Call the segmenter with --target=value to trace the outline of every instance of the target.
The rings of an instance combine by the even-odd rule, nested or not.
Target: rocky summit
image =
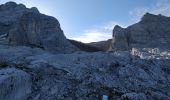
[[[111,45],[113,50],[120,50],[124,51],[128,50],[132,48],[156,48],[170,50],[170,45],[169,47],[170,41],[170,17],[166,17],[162,15],[155,15],[148,13],[146,13],[141,19],[141,21],[137,23],[126,28],[122,28],[119,26],[118,25],[114,27],[113,34],[112,45]]]
[[[113,32],[113,39],[106,42],[103,41],[98,43],[86,44],[72,40],[66,39],[60,27],[59,22],[55,18],[42,14],[35,8],[27,8],[22,4],[17,4],[13,2],[9,2],[0,6],[0,100],[100,100],[104,97],[108,97],[108,100],[170,100],[170,54],[168,50],[170,48],[169,44],[169,18],[164,16],[147,14],[144,16],[140,22],[125,29],[121,28],[120,26],[116,26]],[[139,48],[148,51],[148,55],[136,56]],[[103,52],[108,48],[115,52]],[[160,51],[157,49],[163,49],[164,52]],[[111,48],[109,48],[109,44],[112,44]],[[107,45],[103,44],[107,43]]]
[[[21,4],[17,4],[13,2],[9,2],[3,5],[0,5],[0,38],[2,43],[17,46],[26,46],[39,47],[51,52],[61,52],[65,53],[66,52],[72,52],[77,49],[76,48],[76,47],[71,44],[66,38],[63,33],[63,32],[60,27],[58,20],[53,17],[45,15],[40,13],[37,8],[34,7],[29,9],[30,8],[26,8],[25,5]]]

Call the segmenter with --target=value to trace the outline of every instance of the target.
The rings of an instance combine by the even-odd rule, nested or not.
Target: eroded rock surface
[[[0,70],[0,99],[3,100],[26,100],[28,98],[32,91],[31,92],[31,87],[32,83],[31,80],[31,76],[25,72],[21,70],[15,69],[17,68],[5,68]]]
[[[1,59],[4,59],[4,62],[1,62],[2,66],[0,71],[9,66],[13,68],[17,68],[24,71],[32,77],[31,93],[29,93],[28,99],[42,100],[46,99],[51,100],[57,99],[64,100],[76,100],[74,99],[83,100],[96,100],[101,99],[103,95],[108,95],[109,99],[119,100],[120,98],[124,99],[128,98],[133,100],[133,98],[137,98],[139,100],[142,98],[148,100],[160,99],[163,98],[163,100],[168,100],[170,95],[169,89],[170,81],[170,76],[169,59],[165,60],[147,59],[141,59],[137,58],[132,60],[127,55],[121,56],[111,53],[106,53],[102,52],[90,53],[80,52],[72,54],[55,54],[55,55],[40,49],[34,49],[27,47],[18,47],[20,48],[12,47],[4,47],[2,46],[0,50]],[[16,74],[17,77],[23,77],[19,74]],[[6,96],[14,95],[16,94],[9,94]]]

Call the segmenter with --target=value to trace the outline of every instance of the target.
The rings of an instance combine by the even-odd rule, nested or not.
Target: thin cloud
[[[76,37],[70,38],[72,39],[86,43],[95,42],[104,40],[111,39],[112,37],[112,31],[115,25],[119,25],[123,27],[126,27],[126,25],[121,24],[117,22],[112,21],[107,23],[106,23],[100,26],[95,26],[94,28],[87,30],[85,30],[82,34],[82,35]]]
[[[94,42],[103,40],[111,38],[112,37],[108,34],[106,34],[103,32],[96,31],[90,30],[91,31],[87,31],[83,33],[84,34],[78,37],[72,38],[78,41],[80,41],[86,43]]]
[[[136,8],[128,13],[130,14],[132,18],[131,19],[132,23],[139,21],[142,16],[147,12],[154,14],[161,14],[166,16],[170,16],[170,1],[168,0],[157,0],[157,3],[154,5],[150,7],[144,7]]]

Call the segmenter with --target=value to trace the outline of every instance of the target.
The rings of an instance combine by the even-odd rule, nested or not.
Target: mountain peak
[[[160,14],[156,15],[152,14],[147,12],[148,13],[145,13],[141,19],[142,22],[144,22],[148,21],[146,22],[150,21],[148,22],[152,21],[156,21],[161,20],[159,21],[164,20],[167,18],[169,18],[169,17],[164,16]]]
[[[17,4],[15,2],[11,1],[7,2],[4,4],[7,6],[17,6]]]
[[[11,2],[8,2],[4,4],[0,5],[0,10],[9,10],[14,8],[18,5],[14,2],[10,1]]]

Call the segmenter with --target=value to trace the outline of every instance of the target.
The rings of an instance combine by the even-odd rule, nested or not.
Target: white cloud
[[[123,27],[126,27],[126,25],[120,24],[116,22],[111,21],[111,22],[106,23],[100,26],[96,26],[91,29],[87,30],[85,30],[82,34],[82,35],[76,37],[70,38],[72,39],[86,43],[95,42],[104,40],[111,39],[112,37],[112,31],[115,25],[119,25]]]
[[[107,33],[97,31],[89,30],[90,31],[85,31],[81,36],[73,38],[75,40],[80,41],[86,43],[99,41],[111,38],[110,34],[105,34]]]
[[[103,25],[93,28],[89,30],[84,31],[82,35],[77,37],[71,38],[73,39],[87,43],[92,42],[100,41],[105,40],[112,38],[112,31],[115,25],[120,25],[122,27],[127,27],[127,25],[121,24],[117,22],[113,21],[111,21]],[[161,14],[166,16],[170,16],[170,0],[156,0],[156,3],[154,4],[149,7],[144,7],[136,8],[133,10],[129,12],[129,13],[131,17],[131,22],[128,24],[134,24],[134,23],[139,21],[143,15],[147,12],[154,14]]]
[[[142,16],[147,12],[154,14],[161,14],[166,16],[170,16],[170,1],[168,0],[157,0],[157,3],[156,4],[151,6],[152,7],[144,7],[136,8],[128,13],[131,15],[132,19],[131,18],[132,23],[139,21]]]

